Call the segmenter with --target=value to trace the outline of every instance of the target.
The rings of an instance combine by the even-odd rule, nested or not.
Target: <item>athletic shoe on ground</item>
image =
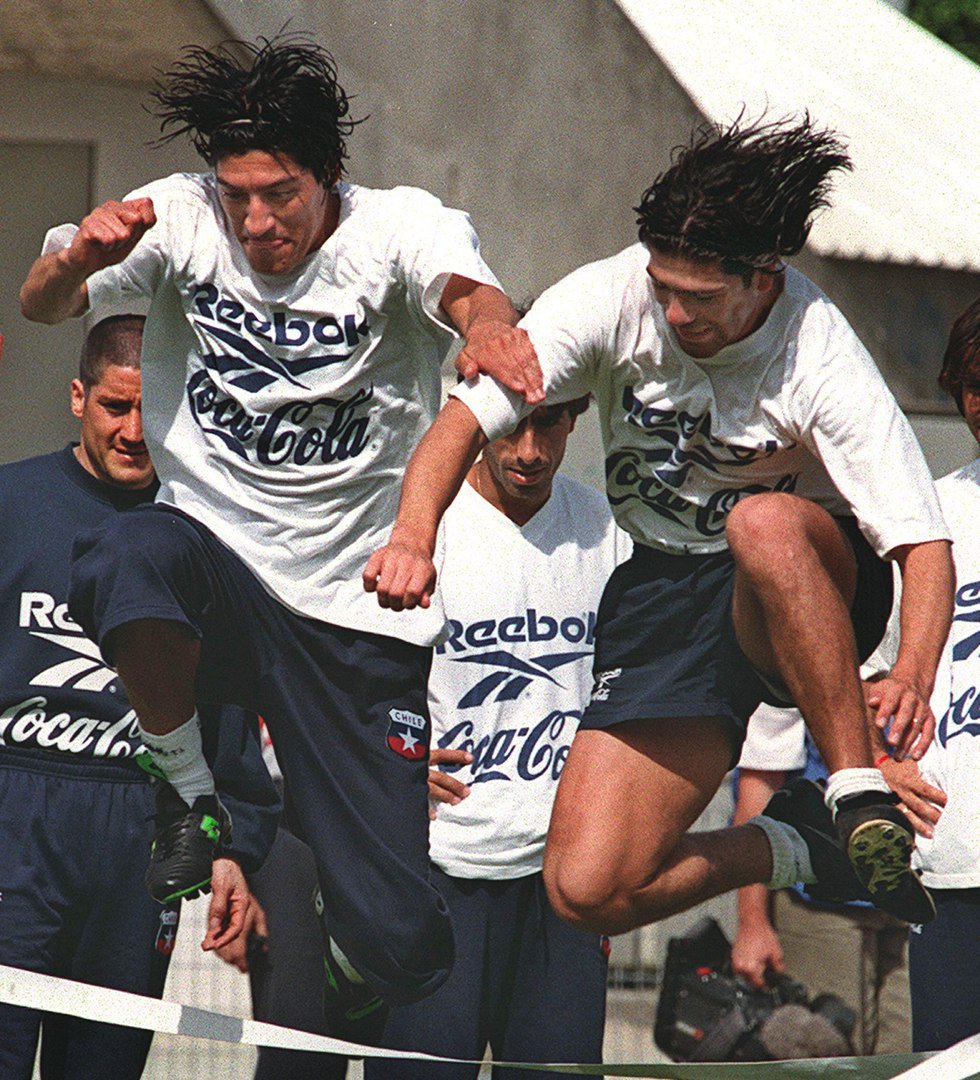
[[[325,978],[323,1012],[327,1035],[348,1042],[372,1046],[380,1045],[389,1010],[386,1002],[366,984],[352,982],[343,971],[332,951],[330,935],[326,923],[321,892],[319,888],[314,891],[313,902],[322,934],[324,954],[323,958]]]
[[[216,796],[199,796],[190,808],[167,782],[156,783],[155,834],[151,850],[150,862],[145,878],[149,893],[157,901],[165,904],[181,898],[189,899],[210,891],[213,859],[220,853],[220,845],[231,840],[231,818]]]
[[[802,778],[792,779],[775,793],[762,813],[766,816],[789,825],[798,832],[806,844],[816,881],[805,885],[807,894],[815,900],[829,902],[844,902],[857,899],[869,901],[871,897],[860,881],[835,830],[832,815],[825,803],[822,789],[815,782]]]
[[[837,801],[835,822],[838,835],[858,878],[866,888],[874,905],[887,913],[913,924],[926,923],[935,917],[935,904],[911,865],[914,837],[912,826],[898,807],[899,798],[893,793],[869,791],[843,797]]]

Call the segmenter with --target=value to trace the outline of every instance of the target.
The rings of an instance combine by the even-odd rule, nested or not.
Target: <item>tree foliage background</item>
[[[980,65],[980,0],[909,0],[907,16]]]

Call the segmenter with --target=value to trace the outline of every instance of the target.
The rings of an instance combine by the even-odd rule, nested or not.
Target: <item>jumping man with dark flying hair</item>
[[[902,647],[892,671],[874,689],[875,720],[899,755],[921,756],[935,724],[927,702],[951,616],[952,572],[947,532],[918,443],[864,348],[828,297],[782,260],[803,247],[814,212],[827,201],[828,176],[850,164],[840,140],[802,121],[698,129],[645,194],[638,209],[640,242],[611,258],[579,269],[545,293],[523,321],[542,367],[548,404],[594,391],[602,420],[608,496],[618,521],[634,537],[634,557],[612,575],[598,614],[594,690],[560,780],[543,870],[554,908],[577,925],[616,934],[675,913],[722,892],[751,883],[819,882],[829,896],[862,896],[911,922],[928,921],[933,907],[910,867],[912,830],[873,763],[858,665],[882,636],[891,598],[891,558],[903,573]],[[435,524],[480,446],[512,428],[529,410],[517,395],[482,376],[455,392],[409,465],[392,544],[371,557],[364,584],[393,610],[428,602],[435,574],[429,557]],[[738,755],[747,719],[762,699],[797,703],[831,772],[825,794],[801,784],[778,793],[764,814],[738,829],[688,834]]]
[[[21,290],[27,317],[53,323],[107,300],[136,294],[152,298],[144,336],[144,427],[161,482],[157,504],[78,538],[72,579],[71,610],[117,668],[140,719],[142,739],[184,804],[155,850],[147,881],[154,896],[180,895],[205,887],[224,815],[203,757],[194,697],[246,704],[265,718],[321,880],[332,1033],[354,1040],[370,1039],[383,1021],[383,1003],[416,1000],[441,984],[453,960],[452,936],[444,903],[428,880],[426,680],[432,643],[443,625],[435,610],[390,618],[360,589],[360,570],[392,527],[403,465],[438,409],[441,360],[454,336],[465,337],[460,369],[471,375],[488,360],[494,373],[539,402],[541,378],[514,309],[484,262],[469,218],[418,189],[371,190],[342,180],[347,138],[354,124],[330,54],[313,44],[290,39],[189,50],[154,94],[166,138],[188,134],[212,171],[171,176],[95,209],[79,226],[56,229]]]

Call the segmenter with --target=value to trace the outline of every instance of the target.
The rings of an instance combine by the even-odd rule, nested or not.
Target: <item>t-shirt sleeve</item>
[[[408,305],[414,317],[424,324],[434,324],[456,336],[457,332],[440,307],[442,293],[451,276],[455,275],[500,289],[500,284],[482,257],[479,239],[468,214],[462,211],[446,207],[434,196],[417,189],[397,188],[392,193],[399,219],[390,223],[395,230],[397,245],[394,255],[397,273],[405,285]]]
[[[950,538],[920,445],[911,427],[864,347],[855,337],[846,342],[837,334],[829,336],[826,349],[794,391],[793,410],[801,439],[822,462],[835,486],[849,505],[865,537],[880,556],[886,556],[898,546]]]
[[[544,292],[519,324],[528,334],[541,365],[547,405],[569,401],[589,393],[593,388],[599,358],[607,352],[616,327],[616,312],[609,312],[608,296],[611,290],[591,265],[573,273]],[[521,395],[508,390],[491,377],[480,376],[450,391],[474,413],[485,435],[490,441],[508,434],[534,407],[526,403]]]
[[[796,708],[783,708],[761,703],[749,719],[739,762],[739,768],[775,772],[789,772],[802,769],[806,762],[805,739],[805,725],[801,714]]]

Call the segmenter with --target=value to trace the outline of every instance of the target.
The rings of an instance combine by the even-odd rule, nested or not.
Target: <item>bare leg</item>
[[[825,798],[833,807],[837,831],[856,874],[877,906],[911,923],[926,922],[934,915],[933,903],[910,867],[914,836],[880,773],[873,766],[868,714],[858,675],[858,660],[849,612],[855,594],[857,570],[854,554],[833,518],[814,503],[783,492],[750,496],[738,503],[728,517],[727,535],[736,566],[733,616],[740,647],[761,671],[779,673],[799,707],[830,774]]]
[[[576,734],[560,780],[545,853],[544,876],[551,902],[558,914],[574,924],[593,931],[619,933],[666,917],[734,888],[770,880],[772,869],[770,843],[759,828],[748,826],[693,834],[686,832],[716,792],[728,768],[732,746],[723,721],[712,718],[627,722],[605,730],[582,730]]]
[[[159,735],[168,734],[188,720],[196,712],[195,680],[200,657],[200,644],[177,622],[161,620],[139,620],[122,625],[113,633],[111,643],[116,665],[130,701],[145,731]]]
[[[727,538],[736,564],[733,616],[739,644],[751,662],[762,671],[779,675],[790,691],[830,772],[871,766],[872,758],[864,699],[858,675],[858,660],[849,611],[855,594],[857,569],[852,549],[831,515],[813,502],[790,494],[770,493],[745,497],[728,515]]]

